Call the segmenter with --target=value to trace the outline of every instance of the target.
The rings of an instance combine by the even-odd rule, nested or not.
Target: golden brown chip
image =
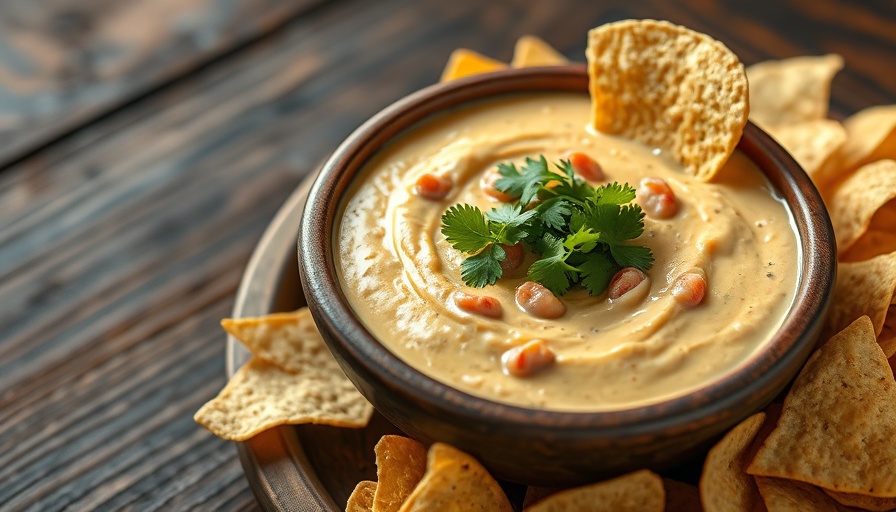
[[[721,43],[705,35],[667,22],[648,20],[627,20],[598,27],[589,31],[589,45],[587,49],[594,128],[604,133],[620,135],[669,152],[689,173],[708,181],[726,162],[740,139],[749,111],[747,81],[743,66],[734,54]]]
[[[511,63],[511,67],[517,68],[539,66],[555,66],[567,64],[568,60],[555,49],[540,38],[530,35],[525,35],[518,39],[515,46],[513,57]]]
[[[290,372],[301,372],[308,367],[315,366],[336,364],[319,333],[307,307],[288,313],[277,313],[261,317],[256,317],[222,320],[221,325],[229,333],[244,343],[254,356],[272,363]]]
[[[346,512],[371,512],[373,509],[373,499],[377,486],[377,482],[367,481],[360,481],[357,485],[349,497],[346,506]]]
[[[819,489],[810,485],[800,482],[774,478],[756,477],[756,482],[765,504],[769,512],[846,512],[852,509],[842,506],[832,499]]]
[[[381,438],[375,447],[378,485],[374,499],[373,512],[397,512],[405,500],[421,480],[426,470],[426,463],[427,455],[426,448],[420,443],[412,439],[395,435],[386,435]]]
[[[843,183],[833,195],[830,205],[830,212],[841,261],[856,261],[855,257],[847,257],[857,246],[866,248],[860,254],[867,256],[870,251],[877,255],[896,251],[896,182],[896,160],[882,160],[862,167],[847,179]],[[885,236],[879,237],[874,234],[879,232]]]
[[[846,506],[859,508],[860,509],[879,512],[883,512],[896,510],[896,498],[878,498],[864,495],[843,493],[828,490],[824,490],[825,493],[839,503]]]
[[[896,309],[892,305],[896,300],[896,252],[878,256],[866,261],[840,264],[832,304],[825,331],[829,334],[838,333],[861,316],[869,316],[879,342],[887,358],[895,353],[893,325],[896,320]]]
[[[871,107],[856,113],[847,119],[844,124],[847,134],[847,140],[840,152],[843,169],[849,170],[883,159],[896,159],[896,105]]]
[[[253,358],[234,375],[219,395],[204,405],[194,416],[194,420],[218,436],[228,440],[243,441],[267,429],[283,424],[297,424],[308,423],[360,428],[366,426],[374,409],[355,388],[334,362],[332,366],[307,368],[302,372],[294,374],[258,358]]]
[[[703,510],[699,491],[697,487],[693,485],[680,482],[665,478],[663,478],[664,489],[666,497],[665,512],[699,512]]]
[[[839,122],[827,119],[815,119],[794,124],[771,126],[765,126],[766,130],[790,153],[812,179],[819,188],[833,180],[837,165],[837,151],[844,143],[846,139],[846,131]]]
[[[749,81],[750,119],[764,127],[778,125],[791,124],[820,119],[827,117],[829,107],[831,83],[835,74],[843,67],[843,58],[835,53],[823,56],[809,56],[757,63],[747,68],[746,73]]]
[[[794,479],[839,492],[863,494],[879,497],[896,497],[896,414],[896,383],[886,358],[877,343],[872,324],[868,317],[862,317],[832,338],[812,355],[794,383],[787,397],[777,426],[765,441],[746,471],[755,475]]]
[[[402,506],[400,512],[442,511],[447,512],[509,512],[513,509],[500,486],[481,464],[471,456],[446,444],[436,443],[430,448],[427,459],[427,469],[423,478]]]
[[[641,470],[611,480],[558,492],[525,509],[524,512],[570,512],[586,510],[594,512],[632,510],[647,512],[654,511],[663,512],[665,504],[665,493],[662,479],[657,475],[647,470]]]
[[[506,68],[507,65],[478,53],[471,50],[461,48],[452,52],[440,78],[440,82],[444,82],[471,75],[493,71]]]
[[[745,469],[749,461],[747,457],[751,444],[765,421],[765,413],[760,412],[746,419],[725,435],[709,452],[705,461],[699,484],[701,500],[704,508],[707,512],[722,511],[751,511],[761,499],[752,477],[746,474]]]

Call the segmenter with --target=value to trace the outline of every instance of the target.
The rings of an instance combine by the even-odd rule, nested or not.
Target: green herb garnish
[[[453,247],[467,255],[461,266],[461,277],[467,285],[478,288],[495,283],[503,272],[500,262],[507,256],[501,244],[512,245],[522,242],[527,249],[541,255],[528,269],[528,278],[542,284],[556,295],[563,295],[574,285],[582,285],[594,296],[603,293],[615,272],[630,265],[646,272],[654,262],[653,254],[647,247],[625,244],[642,234],[644,215],[639,205],[632,203],[636,192],[630,185],[614,183],[595,188],[575,175],[573,167],[567,159],[554,165],[559,172],[551,171],[543,154],[537,160],[528,157],[520,170],[512,163],[497,164],[501,177],[494,183],[497,189],[519,199],[483,214],[478,207],[462,203],[450,207],[442,217],[442,232]]]

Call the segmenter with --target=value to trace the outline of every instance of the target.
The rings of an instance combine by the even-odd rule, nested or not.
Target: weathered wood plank
[[[298,13],[319,4],[321,0],[143,0],[131,1],[85,0],[81,1],[17,0],[5,3],[0,11],[0,165],[42,145],[92,119],[179,75],[183,74],[269,31]]]
[[[216,321],[229,313],[242,269],[257,238],[288,193],[340,140],[374,112],[407,93],[436,81],[448,52],[462,45],[508,61],[516,38],[525,33],[539,34],[571,57],[580,59],[588,27],[627,17],[663,17],[718,36],[749,63],[768,58],[836,51],[845,55],[847,67],[834,83],[833,112],[839,117],[873,104],[896,103],[896,66],[881,65],[896,56],[896,8],[889,2],[854,3],[834,0],[796,0],[757,10],[754,3],[729,2],[525,1],[494,2],[421,0],[417,2],[344,0],[308,12],[272,35],[146,96],[0,172],[0,509],[247,509],[255,506],[231,444],[212,437],[191,422],[191,414],[224,384],[224,338]],[[172,55],[160,53],[149,69],[162,69]],[[213,5],[234,10],[238,2],[207,4],[194,0],[183,5]],[[10,12],[27,14],[32,7],[23,0]],[[0,49],[0,68],[16,61]],[[112,4],[95,1],[79,4],[93,9]]]

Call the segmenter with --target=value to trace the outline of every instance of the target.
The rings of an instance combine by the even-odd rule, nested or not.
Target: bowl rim
[[[349,364],[359,365],[395,392],[433,408],[441,417],[449,416],[458,421],[472,421],[507,428],[523,425],[552,428],[568,436],[599,436],[640,435],[660,428],[672,433],[700,423],[750,398],[756,391],[777,384],[782,387],[795,373],[780,382],[786,368],[800,367],[811,352],[831,300],[836,274],[836,251],[833,228],[820,194],[804,171],[782,147],[753,123],[748,122],[737,148],[746,153],[777,189],[789,208],[795,224],[801,266],[794,300],[778,331],[767,343],[723,376],[679,396],[629,408],[605,411],[574,411],[528,408],[473,395],[437,380],[410,366],[375,338],[357,318],[340,287],[335,266],[335,228],[344,193],[359,170],[385,143],[420,121],[444,109],[501,94],[570,91],[588,92],[586,66],[580,65],[508,69],[437,84],[408,95],[373,116],[342,143],[324,165],[309,194],[300,229],[298,245],[300,274],[311,313],[328,343],[338,344],[337,359],[353,359]],[[755,376],[744,386],[743,375]],[[770,176],[766,169],[779,170]]]

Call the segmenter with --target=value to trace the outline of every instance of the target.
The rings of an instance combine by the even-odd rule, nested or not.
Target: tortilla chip
[[[561,54],[551,46],[541,39],[531,35],[525,35],[517,40],[514,51],[511,66],[515,68],[541,66],[555,66],[567,64],[568,60]]]
[[[699,491],[696,486],[672,480],[667,478],[663,478],[663,482],[666,499],[665,506],[665,512],[699,512],[703,510]]]
[[[311,316],[307,307],[288,313],[278,313],[255,318],[223,319],[220,324],[227,332],[243,342],[254,356],[265,360],[293,373],[298,373],[309,367],[335,364],[333,357],[326,346]]]
[[[837,151],[846,142],[846,132],[844,128],[839,122],[828,119],[816,119],[793,124],[765,127],[768,132],[788,151],[818,186],[826,185],[834,179],[834,174],[837,168]]]
[[[846,170],[851,170],[872,162],[884,159],[896,159],[896,105],[872,107],[861,111],[848,118],[844,124],[847,134],[847,140],[840,152],[842,163],[842,167]]]
[[[859,508],[865,510],[881,512],[896,510],[896,498],[879,498],[856,494],[841,493],[824,489],[825,493],[839,503],[846,506]]]
[[[471,75],[493,71],[506,68],[506,64],[490,58],[471,50],[460,48],[452,52],[440,78],[440,82],[445,82]]]
[[[384,435],[375,446],[378,485],[374,499],[373,512],[397,512],[405,500],[412,492],[422,478],[426,470],[427,451],[424,445],[412,439],[395,435]]]
[[[501,487],[480,463],[469,455],[443,443],[436,443],[430,448],[427,459],[427,469],[423,478],[401,507],[400,512],[442,511],[447,512],[511,512],[512,508]]]
[[[373,509],[373,499],[377,486],[377,482],[367,481],[361,481],[356,486],[347,501],[345,512],[371,512]]]
[[[894,329],[896,322],[896,308],[892,307],[896,299],[896,252],[879,256],[866,261],[851,263],[843,263],[839,265],[833,300],[825,330],[828,335],[839,332],[861,316],[870,317],[874,330],[882,349],[887,357],[892,356],[896,348]]]
[[[831,85],[834,76],[843,66],[843,58],[835,53],[823,56],[809,56],[757,63],[745,69],[749,83],[750,119],[764,127],[798,123],[826,118],[828,114]]]
[[[888,362],[876,341],[871,320],[863,316],[832,338],[820,349],[813,354],[795,381],[786,399],[778,425],[765,441],[747,471],[755,475],[795,479],[834,491],[884,497],[896,497],[896,414],[896,382]]]
[[[665,493],[662,479],[652,471],[641,470],[611,480],[559,492],[525,509],[524,512],[569,512],[587,510],[592,512],[609,511],[634,510],[645,512],[653,511],[663,512],[665,504]]]
[[[762,501],[752,477],[746,474],[745,467],[749,463],[748,454],[752,442],[764,423],[766,415],[760,412],[746,419],[725,435],[709,452],[705,461],[699,484],[701,500],[704,508],[707,512],[722,511],[749,511]]]
[[[830,212],[841,261],[857,261],[853,258],[845,258],[855,245],[865,247],[861,254],[868,256],[870,250],[875,255],[896,251],[896,197],[896,160],[882,160],[862,167],[846,180],[833,195],[830,206]],[[884,237],[875,236],[879,231]]]
[[[734,54],[721,43],[705,35],[667,22],[648,20],[627,20],[601,26],[590,31],[587,52],[594,128],[604,133],[620,135],[669,152],[689,173],[703,180],[710,180],[729,158],[741,136],[749,112],[747,81],[743,66]]]
[[[307,368],[296,375],[258,358],[253,358],[234,375],[219,395],[204,405],[194,416],[194,420],[221,438],[237,441],[244,441],[265,430],[283,424],[299,424],[308,423],[360,428],[366,426],[374,410],[344,375],[334,361],[332,366]]]
[[[757,477],[756,482],[765,504],[769,512],[845,512],[851,509],[842,506],[832,499],[819,489],[800,482],[773,478]]]

